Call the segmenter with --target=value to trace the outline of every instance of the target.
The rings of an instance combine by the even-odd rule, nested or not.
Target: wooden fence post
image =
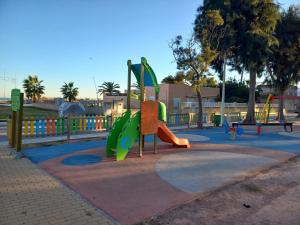
[[[12,119],[11,134],[11,147],[15,148],[13,147],[15,147],[16,131],[16,111],[12,111]]]
[[[20,109],[18,115],[19,113],[18,118],[18,127],[17,140],[16,151],[19,152],[21,151],[22,143],[22,136],[23,120],[23,109],[24,97],[24,93],[20,93]]]

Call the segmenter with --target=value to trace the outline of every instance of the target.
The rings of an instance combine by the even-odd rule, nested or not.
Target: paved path
[[[9,149],[0,147],[0,225],[17,225],[21,224],[36,225],[104,225],[116,224],[111,219],[85,201],[77,194],[61,184],[61,183],[43,171],[26,159],[16,160],[11,156],[9,156]]]

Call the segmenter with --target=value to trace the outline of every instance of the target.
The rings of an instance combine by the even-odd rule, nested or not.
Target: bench
[[[263,123],[247,124],[242,123],[234,122],[232,124],[233,129],[235,127],[239,128],[237,127],[242,126],[257,126],[257,133],[260,133],[260,130],[259,130],[261,126],[283,126],[285,131],[288,132],[287,128],[288,126],[290,128],[290,132],[293,132],[293,123],[291,122],[274,123]]]

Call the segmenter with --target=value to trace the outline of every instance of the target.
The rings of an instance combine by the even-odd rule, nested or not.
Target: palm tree
[[[37,75],[32,75],[34,76],[29,75],[27,79],[24,79],[23,84],[23,86],[26,96],[28,99],[32,99],[33,102],[35,102],[40,99],[41,95],[44,94],[45,87],[42,85],[40,84],[44,81],[43,80],[39,80]]]
[[[121,92],[118,90],[116,90],[120,88],[119,84],[112,82],[105,82],[100,86],[99,87],[98,93],[102,94],[107,93],[111,95],[118,94]]]
[[[61,90],[60,88],[62,95],[63,93],[63,98],[68,100],[68,102],[70,102],[75,101],[77,96],[78,96],[79,92],[77,87],[74,87],[74,82],[65,83],[67,82],[65,82],[63,86],[61,88]]]

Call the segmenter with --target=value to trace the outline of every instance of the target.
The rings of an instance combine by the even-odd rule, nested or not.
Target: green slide
[[[117,161],[122,160],[124,160],[127,154],[129,149],[132,147],[139,136],[139,126],[138,128],[140,121],[140,112],[138,112],[131,117],[124,125],[122,131],[121,131],[117,140],[116,155],[116,159]]]
[[[117,146],[117,140],[122,130],[125,123],[130,119],[131,115],[131,111],[129,110],[127,110],[127,111],[123,113],[121,117],[117,118],[113,125],[111,130],[107,138],[106,151],[106,156],[109,157],[113,156]]]

